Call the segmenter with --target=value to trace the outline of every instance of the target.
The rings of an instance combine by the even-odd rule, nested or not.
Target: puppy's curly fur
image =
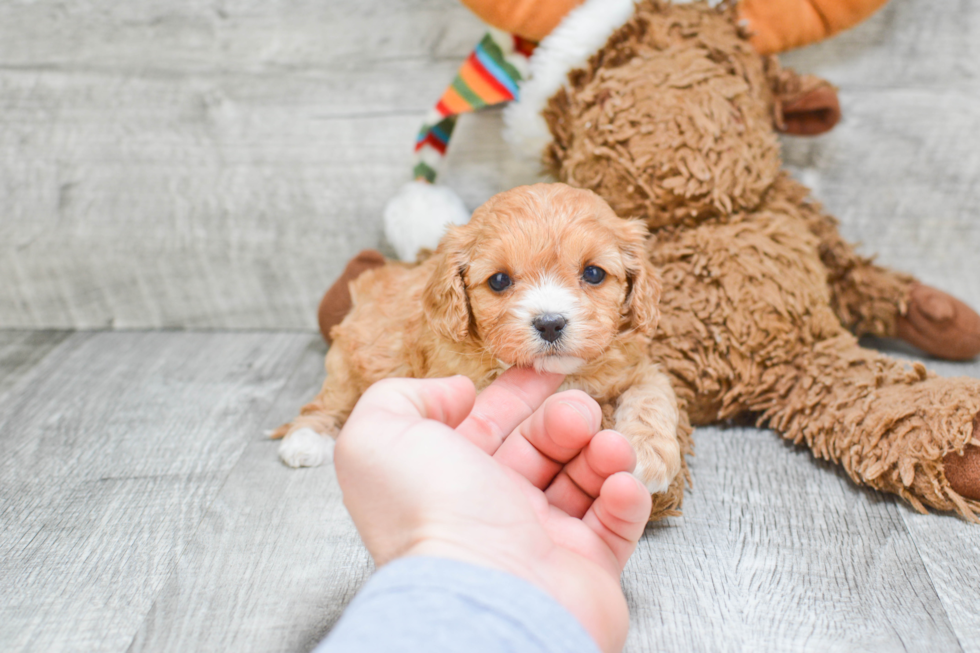
[[[676,400],[669,381],[648,358],[650,338],[659,318],[660,278],[645,256],[646,230],[641,223],[621,220],[597,194],[560,184],[536,184],[498,194],[478,209],[467,225],[450,229],[431,258],[418,265],[392,263],[365,273],[351,284],[353,310],[332,332],[333,344],[326,358],[327,378],[319,395],[291,423],[279,428],[274,437],[286,436],[279,453],[287,465],[302,466],[323,463],[321,435],[335,437],[361,394],[373,383],[387,377],[440,377],[463,373],[481,390],[511,365],[567,374],[563,388],[580,388],[598,401],[603,410],[604,426],[616,428],[631,441],[638,457],[635,473],[654,494],[666,491],[682,467]]]

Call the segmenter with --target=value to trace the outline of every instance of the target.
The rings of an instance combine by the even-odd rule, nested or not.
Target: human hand
[[[400,556],[423,555],[451,558],[513,573],[546,591],[574,615],[604,651],[619,651],[628,631],[628,610],[618,579],[643,530],[652,506],[648,492],[630,473],[636,460],[627,439],[613,431],[600,431],[601,413],[595,401],[578,390],[552,395],[564,377],[511,368],[477,397],[472,383],[464,377],[425,380],[389,379],[372,386],[356,405],[338,439],[334,462],[346,505],[365,544],[378,566]]]

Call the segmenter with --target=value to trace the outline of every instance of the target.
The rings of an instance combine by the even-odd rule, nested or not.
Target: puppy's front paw
[[[676,473],[671,474],[662,458],[655,453],[651,452],[646,455],[637,457],[637,462],[633,474],[636,478],[640,480],[651,494],[664,493],[669,487]]]
[[[293,468],[318,466],[332,461],[335,443],[332,438],[322,436],[310,428],[301,428],[291,433],[285,437],[279,447],[278,452],[281,459],[285,464]]]

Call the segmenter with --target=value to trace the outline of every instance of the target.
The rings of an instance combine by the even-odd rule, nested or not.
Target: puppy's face
[[[424,300],[427,319],[436,332],[459,342],[468,339],[507,365],[532,366],[539,370],[568,374],[601,355],[619,333],[630,329],[650,333],[656,325],[659,290],[657,276],[645,258],[645,227],[621,219],[594,193],[558,184],[540,184],[518,188],[495,196],[476,211],[468,224],[450,231],[439,246],[437,268],[426,289]]]

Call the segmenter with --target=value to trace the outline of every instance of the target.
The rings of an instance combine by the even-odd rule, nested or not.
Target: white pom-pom
[[[457,194],[447,187],[434,185],[421,181],[412,181],[405,185],[387,204],[384,210],[384,227],[386,238],[402,261],[412,262],[421,248],[435,249],[449,224],[460,225],[469,221],[470,214]]]

